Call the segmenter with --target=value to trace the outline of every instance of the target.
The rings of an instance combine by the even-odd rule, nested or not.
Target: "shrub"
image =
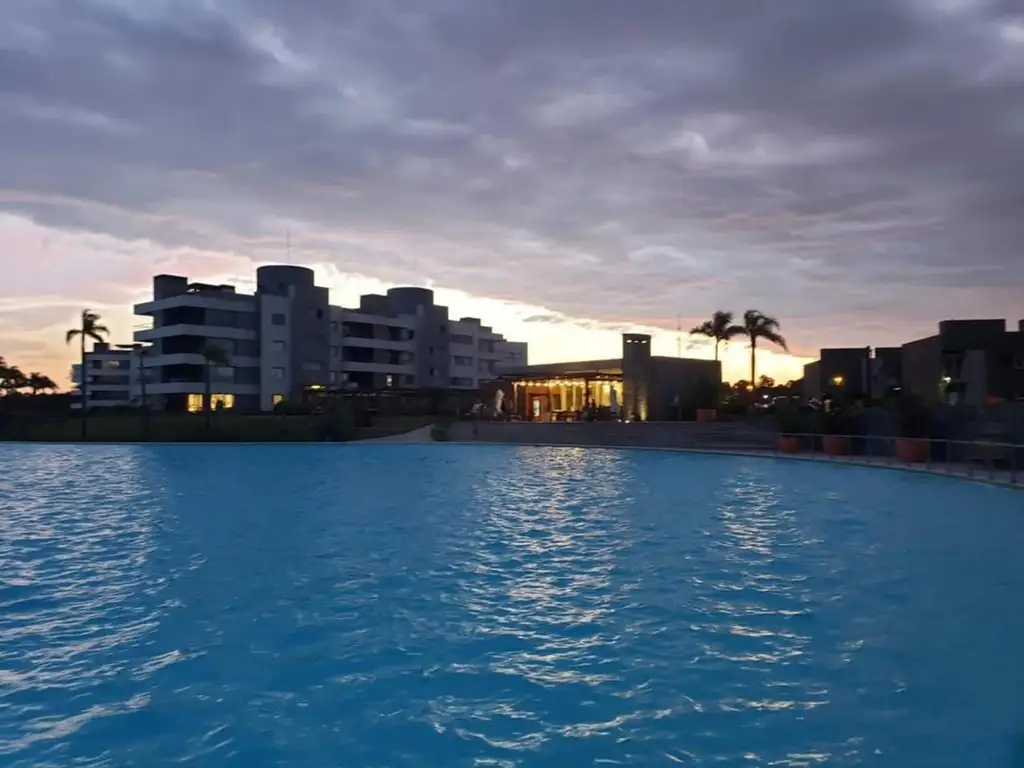
[[[905,394],[896,401],[896,415],[901,436],[909,438],[930,438],[933,427],[933,414],[919,397],[909,394]]]
[[[776,412],[776,417],[779,433],[785,436],[790,436],[803,434],[807,434],[810,430],[810,422],[809,413],[797,406],[793,405],[783,405],[778,408]]]

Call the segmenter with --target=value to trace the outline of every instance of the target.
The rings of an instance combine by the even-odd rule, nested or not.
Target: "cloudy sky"
[[[788,379],[819,346],[892,344],[930,332],[943,317],[1024,317],[1024,7],[1019,0],[399,0],[4,0],[0,5],[0,354],[30,370],[43,369],[64,381],[70,356],[61,334],[83,305],[101,311],[120,342],[132,334],[131,302],[144,297],[153,272],[174,272],[205,279],[251,280],[254,264],[285,260],[313,265],[340,304],[385,283],[429,283],[460,314],[482,315],[513,337],[529,339],[533,361],[614,355],[621,329],[661,328],[654,351],[674,355],[676,315],[689,327],[718,309],[757,308],[778,316],[796,357],[764,355],[762,369]],[[727,357],[726,376],[742,376],[746,352],[737,343]]]

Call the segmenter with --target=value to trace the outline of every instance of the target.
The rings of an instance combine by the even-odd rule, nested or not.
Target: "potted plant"
[[[701,422],[712,422],[717,420],[718,393],[719,387],[716,383],[707,379],[700,379],[694,389],[694,396],[696,407],[696,421]]]
[[[823,438],[823,450],[826,455],[837,456],[850,455],[850,436],[855,429],[854,420],[848,410],[840,406],[835,406],[822,412],[820,425]]]
[[[897,401],[897,415],[899,426],[899,436],[895,442],[895,454],[898,459],[906,463],[925,463],[929,456],[932,427],[932,414],[920,398],[913,395],[905,395]]]
[[[776,411],[778,430],[778,450],[783,453],[798,453],[801,448],[801,436],[808,433],[808,421],[807,414],[798,407],[793,405],[785,405]]]

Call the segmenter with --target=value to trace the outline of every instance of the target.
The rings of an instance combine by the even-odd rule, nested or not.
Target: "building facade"
[[[918,396],[927,404],[980,406],[999,401],[1024,400],[1024,320],[1018,321],[1016,330],[1009,330],[1004,319],[979,319],[975,320],[948,320],[939,322],[937,334],[905,343],[900,347],[877,348],[872,355],[870,348],[822,349],[818,360],[804,366],[803,393],[806,398],[838,396],[879,398],[894,392],[906,392]]]
[[[676,419],[687,404],[697,405],[702,391],[717,393],[722,381],[720,361],[656,356],[651,355],[651,336],[643,334],[623,334],[622,354],[620,358],[502,368],[502,379],[506,385],[504,409],[526,420],[537,421],[575,420],[583,417],[584,410],[590,408],[602,409],[629,421],[655,421]]]
[[[412,287],[393,288],[384,295],[364,295],[356,309],[330,305],[328,288],[315,285],[313,270],[303,267],[281,265],[259,267],[254,294],[238,293],[233,286],[192,283],[182,276],[158,275],[153,279],[153,299],[135,306],[135,314],[152,318],[152,327],[135,332],[135,341],[150,345],[146,363],[153,377],[149,392],[156,407],[172,411],[201,410],[208,349],[220,349],[229,364],[210,367],[213,407],[270,412],[279,401],[298,398],[310,388],[373,391],[388,389],[476,389],[485,380],[493,379],[502,363],[527,363],[527,345],[508,341],[473,317],[450,321],[447,307],[435,304],[432,290]]]
[[[940,322],[937,334],[905,344],[902,348],[902,384],[904,389],[920,397],[927,403],[938,404],[981,406],[992,402],[1024,399],[1024,321],[1019,322],[1016,330],[1008,330],[1006,321],[998,319],[948,320]]]
[[[140,356],[131,348],[112,347],[106,343],[96,343],[91,351],[86,353],[85,360],[87,406],[90,410],[121,407],[130,407],[138,405],[141,392],[140,378],[144,372],[140,366]],[[75,363],[71,368],[72,393],[71,408],[77,410],[82,409],[82,363]]]

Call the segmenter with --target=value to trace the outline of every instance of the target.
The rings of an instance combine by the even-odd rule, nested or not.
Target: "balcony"
[[[135,304],[133,310],[135,315],[144,316],[171,309],[189,307],[203,309],[216,309],[228,311],[256,312],[258,308],[253,297],[242,294],[223,294],[196,292],[176,295]]]
[[[192,336],[221,339],[254,340],[258,339],[258,332],[254,330],[210,325],[197,325],[177,324],[142,330],[136,330],[133,335],[134,340],[138,342],[147,342],[177,336]]]
[[[204,357],[197,353],[176,353],[147,356],[144,365],[147,369],[178,365],[187,365],[204,366],[206,362]],[[230,367],[260,367],[260,358],[228,355]]]
[[[205,383],[201,380],[185,380],[181,381],[158,382],[147,385],[147,395],[197,394],[204,392]],[[260,395],[260,384],[243,384],[231,382],[213,381],[212,386],[214,392],[221,394],[250,395]]]

